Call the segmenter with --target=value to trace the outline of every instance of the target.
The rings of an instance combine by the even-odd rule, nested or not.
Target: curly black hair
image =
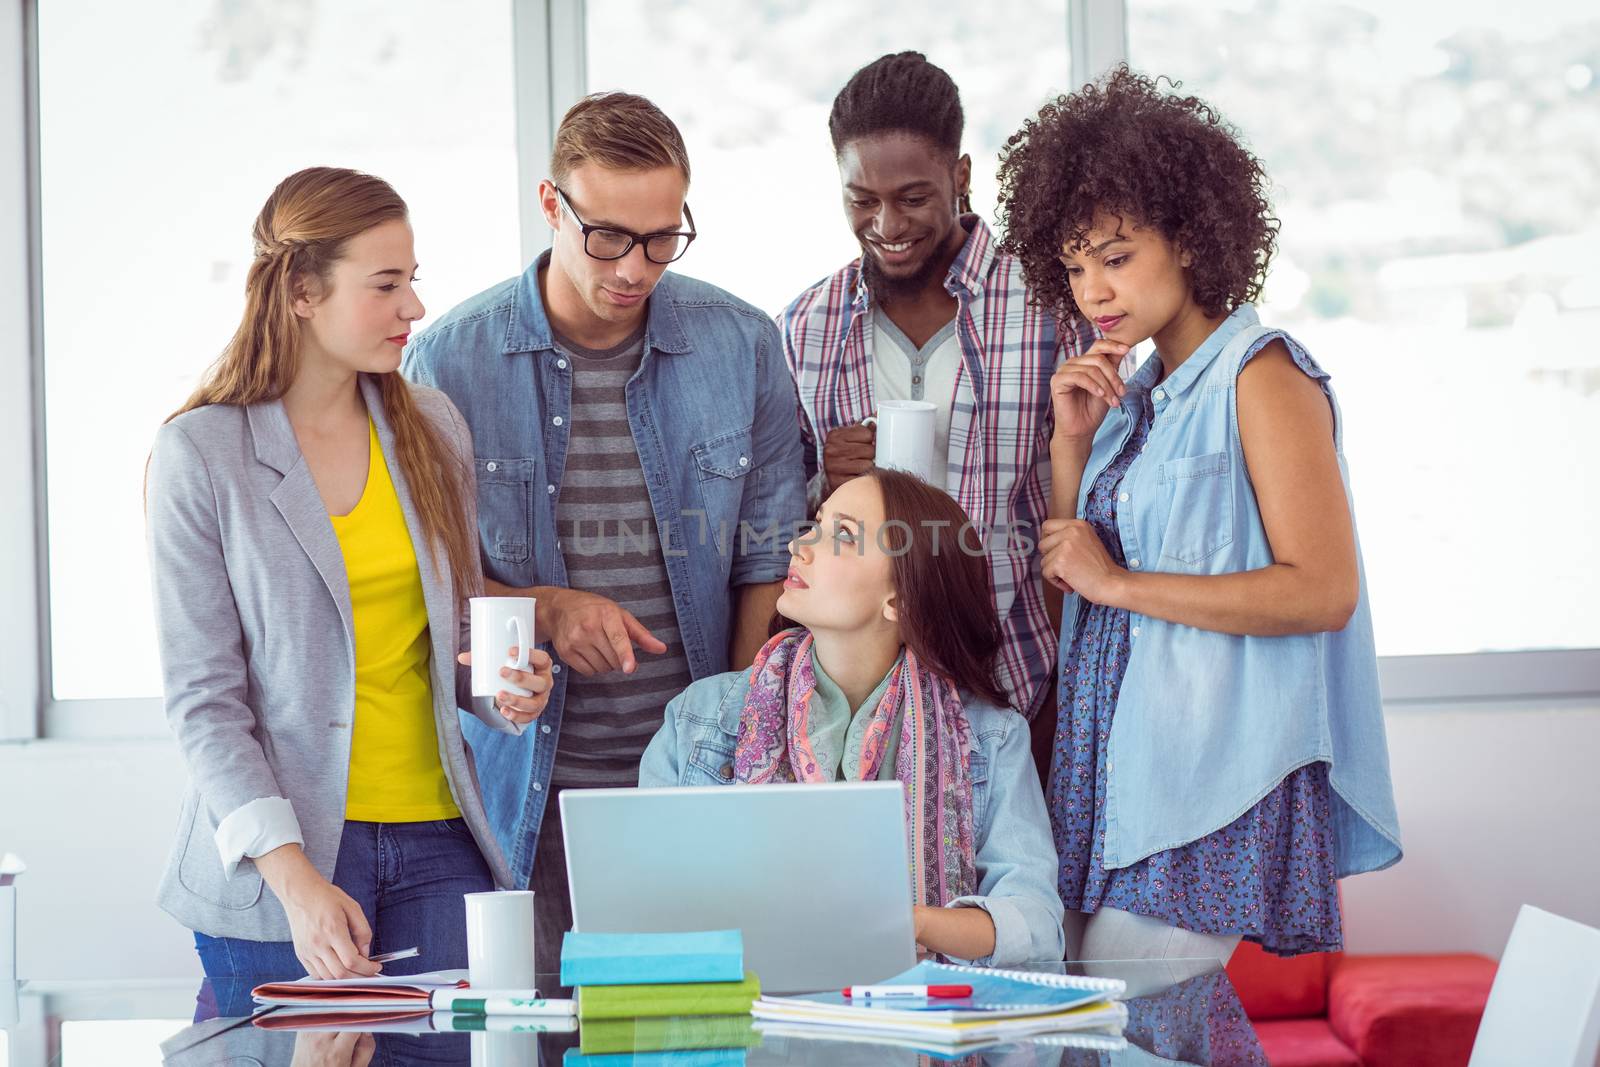
[[[830,135],[836,153],[857,137],[885,132],[900,131],[921,135],[951,155],[958,155],[965,119],[957,87],[946,71],[930,62],[921,52],[907,51],[883,56],[857,71],[834,99],[829,118]]]
[[[1194,299],[1212,317],[1259,298],[1280,228],[1267,197],[1268,180],[1260,163],[1240,142],[1237,132],[1201,99],[1161,91],[1160,82],[1121,65],[1094,85],[1050,101],[1009,140],[1001,153],[999,213],[1005,235],[1001,247],[1019,258],[1036,302],[1066,321],[1080,315],[1059,257],[1064,249],[1079,244],[1098,213],[1110,213],[1156,230],[1191,256],[1190,279]],[[1166,78],[1174,91],[1182,84]]]

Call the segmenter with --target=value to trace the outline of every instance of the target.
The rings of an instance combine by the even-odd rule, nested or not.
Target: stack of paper
[[[895,986],[971,985],[973,995],[959,998],[851,999],[838,992],[759,998],[752,1009],[760,1031],[780,1031],[793,1036],[820,1036],[830,1030],[902,1040],[916,1045],[955,1048],[1071,1031],[1119,1032],[1126,1020],[1126,1010],[1117,1000],[1125,991],[1125,984],[1118,980],[960,967],[925,962],[881,984]]]

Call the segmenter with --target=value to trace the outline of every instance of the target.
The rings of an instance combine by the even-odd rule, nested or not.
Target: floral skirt
[[[1241,936],[1280,956],[1342,948],[1342,928],[1335,872],[1335,839],[1327,764],[1317,762],[1296,769],[1239,818],[1201,839],[1152,855],[1128,867],[1109,870],[1103,865],[1107,746],[1129,649],[1129,613],[1125,610],[1084,603],[1072,646],[1062,660],[1058,717],[1048,796],[1059,867],[1059,891],[1065,907],[1088,913],[1107,907],[1157,919],[1194,932]]]

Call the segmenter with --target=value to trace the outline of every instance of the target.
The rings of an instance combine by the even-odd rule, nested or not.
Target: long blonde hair
[[[194,393],[167,421],[195,408],[212,404],[248,405],[282,399],[298,373],[301,357],[301,323],[292,308],[297,294],[313,281],[326,287],[332,266],[342,257],[348,240],[378,224],[409,216],[406,205],[387,181],[344,168],[312,167],[289,176],[275,188],[255,220],[253,232],[255,256],[245,281],[246,305],[237,331]],[[436,574],[440,573],[440,545],[459,597],[475,594],[477,535],[466,523],[469,469],[416,406],[409,386],[398,373],[377,375],[385,414],[393,430],[398,460],[422,525]]]

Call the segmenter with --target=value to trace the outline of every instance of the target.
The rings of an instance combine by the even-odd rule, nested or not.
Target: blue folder
[[[704,932],[610,934],[567,932],[562,943],[560,981],[563,986],[665,984],[743,981],[744,962],[741,932],[736,929]]]

